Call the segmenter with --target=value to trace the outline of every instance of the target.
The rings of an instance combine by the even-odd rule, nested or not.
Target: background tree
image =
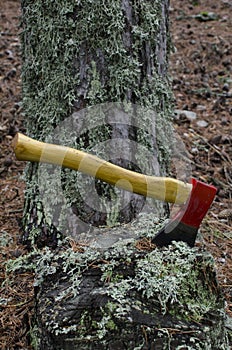
[[[106,249],[97,249],[91,246],[84,247],[72,240],[65,239],[55,218],[48,220],[41,195],[40,174],[37,164],[30,164],[27,169],[27,188],[25,196],[24,229],[24,240],[30,244],[45,249],[37,256],[36,279],[36,327],[33,338],[39,349],[124,349],[175,348],[182,346],[201,348],[226,348],[226,339],[222,314],[223,302],[218,289],[211,259],[206,255],[198,253],[182,244],[176,244],[168,250],[158,250],[149,243],[149,237],[154,235],[168,210],[166,206],[156,204],[156,213],[150,213],[149,206],[153,209],[155,204],[149,204],[145,215],[138,215],[145,204],[145,199],[135,195],[121,192],[117,194],[114,189],[97,182],[95,186],[103,207],[102,211],[94,210],[84,202],[73,184],[76,174],[64,169],[61,174],[62,189],[71,209],[91,231],[91,238],[100,235],[107,239]],[[82,132],[75,140],[75,145],[89,151],[94,144],[109,140],[129,138],[137,145],[141,144],[155,155],[152,159],[143,159],[147,173],[166,175],[170,161],[172,96],[167,75],[168,56],[170,48],[168,24],[168,1],[81,1],[24,1],[22,2],[23,84],[24,108],[27,122],[27,134],[45,141],[66,118],[74,115]],[[109,153],[109,159],[123,166],[139,171],[136,158],[137,149],[129,149],[130,158],[126,149]],[[81,109],[99,105],[103,122],[97,127],[87,127],[96,116],[90,113],[91,117],[78,119]],[[109,223],[109,211],[107,207],[116,194],[122,197],[120,209],[111,223],[114,227],[100,228]],[[122,120],[117,116],[117,124],[107,118],[109,110],[104,107],[112,102],[119,103]],[[65,233],[76,239],[86,228],[80,224]],[[52,203],[60,217],[63,209],[51,193]],[[142,110],[134,109],[135,105],[142,106]],[[209,321],[213,312],[215,321]],[[104,208],[104,198],[109,199]],[[117,237],[113,246],[112,236]],[[122,237],[132,239],[120,241]],[[129,115],[131,119],[123,122]]]

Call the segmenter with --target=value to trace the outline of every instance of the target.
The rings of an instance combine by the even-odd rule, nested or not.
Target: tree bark
[[[35,271],[36,311],[32,342],[41,350],[102,349],[226,349],[227,343],[224,327],[223,299],[217,286],[213,264],[209,257],[181,244],[173,245],[168,249],[158,250],[149,242],[168,213],[167,205],[150,201],[140,196],[126,192],[115,192],[114,188],[64,169],[58,174],[65,202],[61,201],[52,181],[56,177],[48,168],[29,163],[26,171],[27,189],[25,194],[24,229],[24,240],[28,245],[43,248],[38,255]],[[94,149],[96,144],[106,144],[104,150],[106,159],[125,167],[155,175],[166,175],[170,166],[172,99],[167,71],[170,46],[168,20],[169,0],[137,1],[121,0],[113,1],[66,1],[22,0],[23,95],[28,134],[34,138],[66,143],[74,132],[71,145],[101,155],[102,148]],[[100,206],[96,207],[91,188],[97,193]],[[48,177],[42,177],[45,172]]]
[[[54,129],[67,119],[72,121],[78,130],[75,142],[71,146],[80,147],[89,151],[96,145],[106,144],[104,156],[109,160],[124,167],[154,175],[166,175],[169,165],[170,159],[172,99],[167,73],[167,55],[169,48],[167,10],[169,1],[138,2],[132,3],[128,1],[105,2],[104,6],[97,2],[72,2],[61,1],[58,7],[52,3],[39,1],[32,2],[27,0],[22,2],[23,16],[23,83],[24,107],[27,123],[27,132],[34,137],[43,140],[52,136],[54,141],[66,142],[67,136],[62,137],[61,133],[54,135]],[[91,187],[88,183],[92,180],[81,177],[79,183],[88,182],[84,189],[88,193],[88,187],[97,190],[100,210],[95,209],[91,199],[89,204],[82,198],[76,185],[74,172],[63,171],[62,176],[64,197],[68,199],[72,210],[80,219],[73,230],[76,235],[86,229],[83,222],[96,227],[108,224],[109,220],[108,213],[115,211],[114,223],[126,223],[138,216],[147,201],[143,197],[123,191],[117,194],[113,188],[99,182]],[[40,188],[38,184],[38,167],[32,164],[28,166],[27,174],[28,184],[27,188],[24,220],[25,234],[25,241],[35,241],[38,246],[50,245],[55,246],[60,231],[54,218],[50,224],[47,220]],[[46,197],[51,208],[56,206],[59,213],[57,197],[49,187],[51,194]],[[156,216],[161,217],[168,213],[167,206],[157,202]],[[111,203],[115,197],[120,199],[120,207],[117,214]],[[81,115],[80,111],[92,107]],[[92,111],[101,115],[96,117]],[[140,150],[147,149],[147,154]]]

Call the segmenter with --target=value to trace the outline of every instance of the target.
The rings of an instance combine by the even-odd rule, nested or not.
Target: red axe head
[[[185,242],[190,246],[194,246],[198,230],[201,223],[215,197],[217,190],[214,186],[206,184],[195,179],[192,179],[192,189],[190,197],[186,203],[174,217],[170,219],[170,220],[166,226],[158,232],[158,234],[153,238],[152,242],[158,246],[165,246],[169,245],[173,241],[181,241]]]

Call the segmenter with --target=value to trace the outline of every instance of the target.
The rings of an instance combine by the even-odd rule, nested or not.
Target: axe
[[[191,179],[191,183],[186,183],[173,178],[150,176],[135,172],[121,167],[79,150],[60,145],[46,143],[35,140],[20,133],[17,133],[13,141],[13,147],[17,160],[54,164],[82,172],[122,189],[159,200],[171,203],[182,204],[181,208],[175,216],[169,220],[168,224],[153,238],[152,242],[159,246],[167,246],[173,241],[183,241],[193,247],[199,227],[211,204],[216,194],[217,190],[214,186],[206,184],[195,179]]]

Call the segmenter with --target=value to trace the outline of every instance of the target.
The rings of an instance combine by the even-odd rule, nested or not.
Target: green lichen
[[[101,103],[120,102],[126,105],[133,103],[155,110],[156,115],[147,122],[148,116],[143,118],[138,114],[138,123],[142,131],[148,125],[155,123],[158,149],[153,150],[153,127],[149,133],[139,132],[137,142],[157,153],[162,173],[166,173],[170,159],[171,128],[170,123],[172,112],[172,95],[167,75],[160,76],[157,72],[156,52],[161,20],[161,0],[156,0],[151,3],[146,1],[134,2],[132,8],[132,19],[126,16],[121,1],[90,1],[61,0],[57,4],[49,0],[43,1],[23,0],[22,5],[23,10],[22,21],[22,44],[23,64],[22,71],[24,112],[27,120],[27,133],[36,138],[44,140],[60,122],[70,116],[78,104],[83,107],[95,106]],[[52,229],[51,224],[43,211],[36,207],[41,201],[37,186],[37,167],[29,165],[25,176],[29,180],[26,192],[26,197],[24,224],[30,238],[36,240],[36,236],[32,237],[31,230],[32,226],[40,227],[47,226],[47,232],[51,233]],[[83,149],[91,148],[92,143],[101,142],[102,137],[109,138],[109,130],[97,129],[90,131],[88,138],[88,145],[79,140]],[[67,199],[68,204],[78,197],[75,187],[67,185],[64,195]],[[114,216],[107,214],[107,220],[110,225],[117,223],[119,217],[114,207]],[[150,52],[148,73],[144,61],[144,46]],[[69,172],[65,180],[72,185],[74,175]],[[146,157],[138,152],[136,157],[144,161]],[[89,118],[88,123],[94,122],[95,117]],[[81,209],[81,204],[76,201],[77,209]],[[34,207],[37,212],[33,219]],[[39,215],[39,224],[36,215]],[[166,67],[168,62],[163,62]],[[50,196],[55,200],[56,196]],[[112,191],[113,197],[116,192]]]
[[[157,341],[162,338],[163,349],[172,349],[172,342],[175,334],[190,334],[188,341],[194,349],[210,349],[219,348],[228,350],[225,326],[224,302],[216,283],[214,260],[208,253],[190,247],[183,243],[175,243],[170,247],[162,249],[155,248],[150,252],[138,250],[135,245],[136,241],[132,240],[126,242],[120,241],[110,248],[104,251],[83,247],[82,252],[72,250],[69,246],[69,239],[55,251],[48,248],[35,251],[23,257],[8,262],[7,274],[31,270],[35,273],[35,279],[34,286],[41,292],[37,296],[38,318],[43,309],[43,325],[51,335],[62,338],[66,337],[75,344],[98,341],[107,346],[107,342],[113,337],[123,337],[123,333],[127,328],[131,332],[135,331],[135,313],[144,321],[143,328],[136,332],[141,333],[141,349],[145,349],[145,339],[151,336]],[[105,301],[94,308],[84,308],[79,319],[74,321],[69,315],[69,304],[73,308],[78,302],[84,281],[86,276],[96,275],[97,270],[99,274],[99,278],[93,290],[89,291],[94,303],[95,297],[101,300],[102,296]],[[39,322],[36,329],[32,330],[33,341],[39,350],[41,324]],[[165,317],[174,323],[170,330],[166,324]],[[203,332],[204,340],[199,336],[199,332]],[[222,329],[225,334],[221,336]],[[209,318],[213,323],[208,323]],[[213,341],[214,347],[211,347]]]
[[[71,104],[74,98],[74,88],[75,76],[69,72],[73,69],[72,59],[75,49],[75,42],[72,41],[73,21],[70,15],[73,11],[76,2],[68,2],[63,0],[56,3],[49,1],[22,1],[22,7],[23,11],[22,22],[23,30],[21,35],[23,51],[23,63],[22,72],[24,109],[29,132],[37,137],[43,138],[59,121],[65,118],[71,110]]]
[[[46,249],[37,260],[35,285],[45,292],[39,296],[40,304],[45,304],[48,309],[43,315],[43,321],[51,334],[72,339],[74,344],[98,341],[105,345],[111,337],[123,336],[122,323],[125,330],[131,328],[130,332],[134,331],[135,313],[144,320],[144,332],[141,328],[141,349],[146,344],[142,341],[145,331],[149,339],[149,334],[157,341],[162,338],[163,349],[172,349],[173,334],[191,334],[187,341],[196,349],[211,348],[211,343],[220,345],[222,349],[227,349],[226,333],[222,344],[218,334],[218,341],[214,336],[215,324],[209,325],[205,320],[213,316],[217,325],[218,332],[225,331],[223,324],[224,304],[215,281],[214,261],[208,253],[199,251],[195,248],[189,248],[185,243],[175,243],[171,246],[161,250],[157,248],[150,252],[139,251],[135,246],[135,242],[132,240],[126,244],[120,241],[110,249],[102,252],[87,248],[81,253],[67,249],[57,252]],[[95,289],[90,292],[93,298],[99,298],[104,297],[105,303],[93,309],[83,309],[80,319],[73,323],[68,316],[64,318],[66,306],[78,300],[85,274],[90,275],[96,268],[100,273],[98,282]],[[166,318],[173,321],[175,326],[170,327],[162,325],[168,321],[161,321]],[[204,340],[198,337],[199,331],[204,332]],[[65,289],[60,284],[60,277],[56,276],[61,276]],[[55,311],[52,315],[49,311],[51,306]],[[53,280],[52,284],[47,284],[47,280]],[[49,296],[53,295],[53,301]]]
[[[207,262],[197,261],[197,256],[195,251],[181,243],[175,244],[176,250],[165,250],[161,256],[155,250],[147,256],[148,257],[138,263],[136,278],[136,285],[138,290],[142,291],[143,296],[147,298],[152,298],[157,294],[161,307],[161,313],[169,312],[178,315],[178,317],[200,321],[205,314],[216,307],[217,301],[217,297],[214,290],[206,289],[207,281],[201,281],[201,264],[203,263],[205,269],[212,269],[213,265],[213,259],[206,256]],[[181,307],[185,305],[183,309]]]
[[[100,1],[86,1],[84,5],[80,2],[64,0],[55,5],[49,1],[28,1],[22,1],[23,13],[23,30],[22,34],[23,54],[23,85],[24,107],[28,122],[28,130],[36,136],[41,138],[70,113],[72,104],[79,96],[74,92],[80,83],[80,61],[76,58],[83,53],[83,45],[88,45],[86,52],[92,59],[88,67],[87,78],[88,89],[86,97],[86,105],[95,105],[103,102],[122,101],[126,100],[128,90],[133,91],[136,97],[136,103],[155,108],[159,106],[158,114],[166,104],[170,105],[171,92],[167,78],[157,76],[155,62],[153,64],[152,76],[144,76],[144,81],[140,82],[141,76],[141,60],[139,56],[143,45],[148,41],[152,53],[156,52],[161,10],[161,2],[157,0],[151,4],[147,2],[138,2],[133,5],[134,17],[139,16],[139,24],[132,24],[133,41],[130,47],[125,46],[123,39],[125,32],[125,16],[122,8],[121,1],[106,1],[103,7]],[[97,58],[100,54],[104,59],[104,66],[99,68]],[[105,72],[101,72],[100,68],[105,68]],[[100,99],[99,94],[104,94]],[[155,61],[155,57],[150,58]]]
[[[128,313],[128,308],[131,308],[131,302],[127,297],[131,290],[138,290],[142,295],[143,299],[151,299],[155,298],[159,302],[160,312],[164,314],[168,312],[183,319],[201,321],[202,317],[217,306],[217,296],[214,289],[207,285],[209,282],[202,280],[202,274],[205,272],[200,270],[203,263],[205,269],[213,269],[213,261],[211,257],[206,255],[205,262],[200,259],[199,261],[195,250],[186,246],[182,242],[174,245],[175,249],[167,249],[161,252],[156,249],[137,261],[135,271],[135,276],[122,279],[119,280],[112,278],[113,272],[123,259],[128,263],[134,255],[134,249],[117,244],[113,250],[110,250],[111,259],[109,264],[103,266],[104,270],[103,278],[108,277],[111,282],[107,293],[112,299],[120,305],[119,309],[123,314],[123,310]],[[107,259],[108,254],[107,251],[105,254]],[[118,312],[114,312],[115,318]],[[120,259],[120,256],[125,257]]]
[[[34,326],[30,328],[29,335],[28,335],[30,339],[30,344],[32,348],[32,349],[37,350],[39,350],[39,331],[37,326],[35,324]]]

